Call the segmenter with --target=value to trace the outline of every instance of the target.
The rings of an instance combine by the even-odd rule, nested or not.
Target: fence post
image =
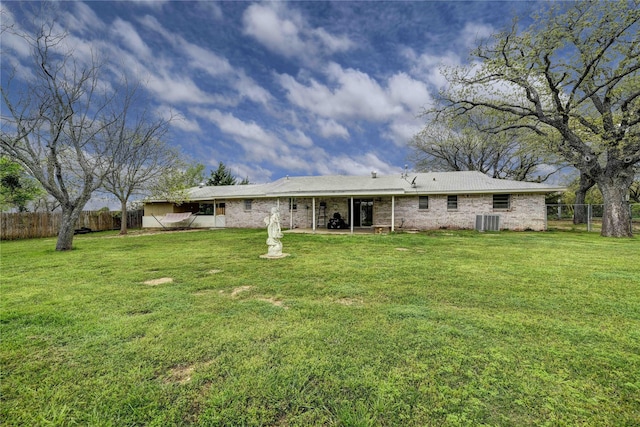
[[[587,206],[587,231],[590,232],[592,231],[592,206],[593,205],[589,204]]]

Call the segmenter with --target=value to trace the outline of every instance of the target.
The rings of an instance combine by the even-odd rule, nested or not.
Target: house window
[[[427,196],[419,196],[419,204],[418,208],[422,210],[424,209],[425,210],[429,208],[429,197]]]
[[[457,210],[458,208],[458,196],[456,195],[451,195],[447,196],[447,209],[450,210]]]
[[[297,202],[295,198],[289,198],[289,210],[297,210]]]
[[[213,215],[214,211],[214,205],[212,204],[200,203],[199,206],[198,213],[196,214],[201,215]]]
[[[505,210],[510,208],[510,194],[494,194],[493,197],[493,209]]]
[[[252,200],[250,199],[245,199],[244,202],[244,208],[246,211],[250,211],[252,208]]]

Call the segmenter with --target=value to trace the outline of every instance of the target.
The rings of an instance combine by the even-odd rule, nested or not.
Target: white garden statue
[[[280,240],[283,236],[280,225],[280,217],[278,207],[273,207],[269,216],[264,218],[264,221],[267,226],[268,237],[266,243],[268,246],[268,253],[262,257],[269,258],[279,258],[289,255],[282,253],[282,248],[283,246]]]

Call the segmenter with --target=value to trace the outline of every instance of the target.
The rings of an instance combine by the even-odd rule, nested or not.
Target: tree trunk
[[[581,172],[579,187],[576,191],[575,195],[576,197],[574,207],[574,213],[573,224],[586,224],[588,221],[588,213],[586,207],[586,195],[589,189],[595,185],[595,181],[589,176]]]
[[[59,230],[56,247],[56,251],[65,251],[73,249],[73,242],[75,227],[83,208],[76,207],[70,208],[64,208],[63,206],[61,222]]]
[[[602,192],[604,205],[602,224],[601,236],[608,237],[632,237],[631,220],[631,215],[629,205],[626,199],[629,187],[632,181],[633,175],[621,173],[613,177],[606,176],[598,181],[598,186]]]
[[[121,220],[120,235],[125,235],[128,233],[127,222],[127,212],[126,199],[125,201],[121,201]]]

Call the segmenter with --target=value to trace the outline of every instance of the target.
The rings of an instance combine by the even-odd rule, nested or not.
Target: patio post
[[[352,235],[354,232],[354,201],[353,196],[351,196],[350,201],[350,229]]]
[[[316,199],[314,196],[312,199],[312,229],[315,234],[316,228]]]
[[[391,207],[391,232],[394,232],[395,224],[395,197],[396,196],[392,195],[391,202],[392,206]]]

